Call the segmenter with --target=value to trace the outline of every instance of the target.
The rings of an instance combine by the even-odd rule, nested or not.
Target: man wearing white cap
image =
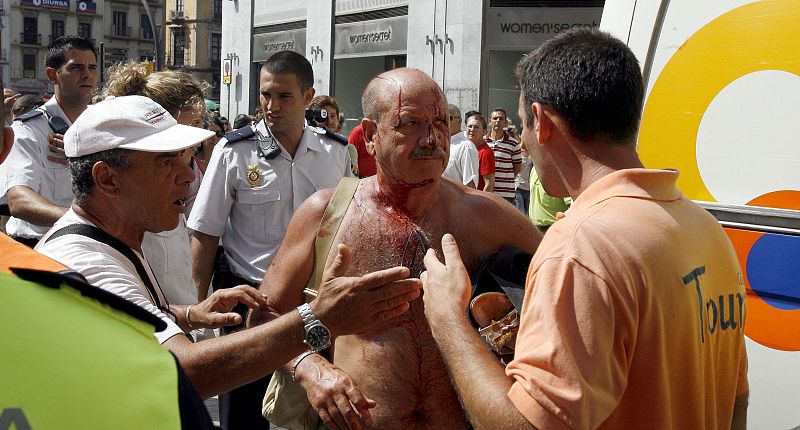
[[[146,97],[127,96],[108,99],[92,107],[73,124],[64,138],[75,199],[71,207],[37,245],[37,251],[83,274],[89,282],[137,304],[164,320],[168,328],[156,334],[157,341],[176,355],[202,396],[217,394],[264,376],[305,349],[303,320],[298,313],[289,314],[263,329],[259,327],[229,336],[193,344],[182,334],[198,327],[211,328],[241,323],[241,316],[230,311],[239,301],[255,309],[265,304],[265,297],[252,288],[244,286],[218,291],[202,302],[191,306],[169,305],[140,249],[144,233],[170,230],[176,227],[194,174],[189,165],[193,147],[212,135],[211,131],[179,124],[163,107]],[[326,323],[329,336],[364,330],[378,321],[392,318],[407,310],[407,302],[419,296],[419,281],[402,280],[409,275],[406,269],[396,268],[364,278],[334,278],[349,262],[349,252],[342,248],[340,263],[324,280],[322,290],[330,292],[311,304],[312,313]],[[235,352],[239,366],[232,366],[225,359]]]

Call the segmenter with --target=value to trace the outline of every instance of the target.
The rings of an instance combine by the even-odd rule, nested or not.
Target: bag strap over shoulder
[[[141,261],[132,249],[121,241],[99,228],[94,226],[83,224],[70,224],[56,231],[47,238],[46,242],[61,236],[72,234],[81,235],[85,236],[110,246],[126,257],[134,266],[143,283],[158,307],[164,310],[159,297],[151,280]]]
[[[326,261],[335,238],[344,216],[351,202],[358,187],[360,180],[356,178],[343,177],[336,189],[324,212],[315,240],[314,269],[308,284],[304,290],[306,297],[310,300],[317,296],[318,291],[324,270]]]

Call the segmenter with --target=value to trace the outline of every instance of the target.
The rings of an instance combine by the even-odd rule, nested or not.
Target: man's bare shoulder
[[[541,235],[528,218],[515,207],[494,193],[480,191],[447,181],[449,182],[444,187],[447,197],[442,203],[449,205],[454,216],[465,217],[471,221],[468,228],[471,238],[480,238],[490,249],[495,250],[505,245],[513,245],[528,252],[533,253],[541,240]]]
[[[323,189],[316,192],[306,199],[297,210],[295,216],[303,217],[307,219],[321,219],[327,206],[329,203],[334,193],[335,188],[331,188],[329,189]]]

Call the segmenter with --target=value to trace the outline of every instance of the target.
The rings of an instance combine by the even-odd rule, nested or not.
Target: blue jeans
[[[515,201],[515,206],[522,212],[527,216],[530,202],[530,192],[531,191],[517,188],[516,192]]]

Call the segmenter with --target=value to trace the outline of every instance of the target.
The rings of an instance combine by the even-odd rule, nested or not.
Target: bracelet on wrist
[[[296,376],[295,378],[297,368],[302,361],[307,357],[313,354],[317,354],[316,352],[312,351],[306,351],[297,358],[294,363],[292,369],[291,374],[292,380],[296,382]]]
[[[192,325],[190,317],[190,311],[193,305],[189,305],[186,307],[185,314],[185,318],[187,326],[192,330],[193,330],[196,328]]]

